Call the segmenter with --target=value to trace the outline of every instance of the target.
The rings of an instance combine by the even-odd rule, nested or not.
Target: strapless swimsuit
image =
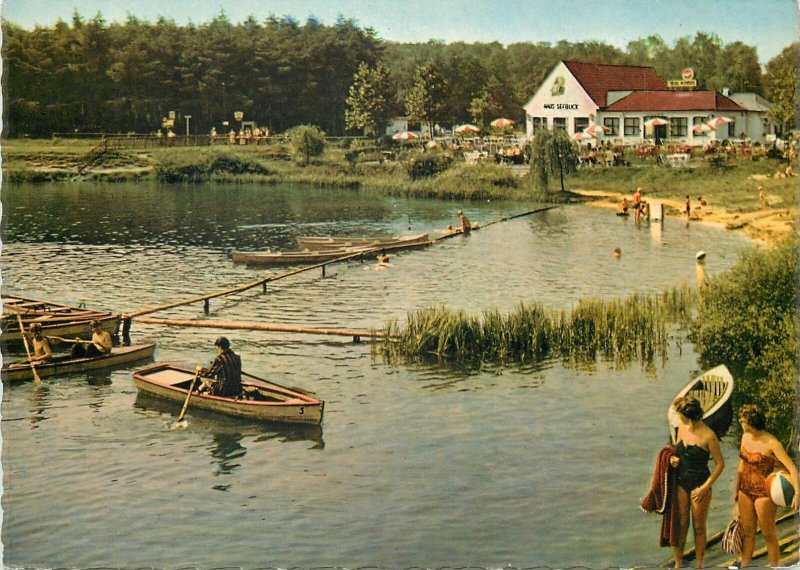
[[[747,494],[752,498],[768,497],[769,495],[766,484],[766,477],[773,471],[774,465],[774,458],[760,453],[753,453],[740,450],[740,457],[743,462],[743,467],[740,474],[739,485],[739,490]]]
[[[685,445],[681,440],[676,447],[676,454],[680,458],[680,462],[677,468],[677,484],[689,493],[696,488],[704,484],[710,475],[710,471],[708,467],[708,460],[711,452],[696,445]]]

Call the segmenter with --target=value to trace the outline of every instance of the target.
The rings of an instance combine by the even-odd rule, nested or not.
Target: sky
[[[798,38],[798,0],[2,0],[2,17],[25,28],[53,25],[59,18],[69,22],[76,9],[82,16],[90,18],[100,12],[107,21],[124,21],[129,14],[151,22],[163,15],[179,24],[206,22],[223,11],[230,21],[238,22],[250,15],[261,21],[270,15],[293,17],[302,23],[311,15],[325,24],[333,24],[339,15],[356,20],[360,26],[373,28],[381,39],[400,42],[424,42],[430,40],[477,42],[497,41],[505,45],[517,42],[602,41],[623,49],[630,41],[657,34],[671,47],[677,38],[694,35],[699,31],[718,35],[725,44],[738,41],[756,47],[763,65]]]

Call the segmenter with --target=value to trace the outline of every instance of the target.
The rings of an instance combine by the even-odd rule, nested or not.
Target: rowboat
[[[194,392],[192,396],[190,407],[261,421],[317,424],[321,423],[325,402],[294,389],[285,387],[269,382],[257,379],[249,374],[242,373],[243,397],[231,398]],[[194,371],[167,363],[159,363],[151,367],[134,372],[133,377],[139,391],[183,403],[186,399],[189,387],[195,375]]]
[[[703,422],[715,432],[718,438],[722,438],[730,427],[733,417],[731,398],[734,386],[734,381],[733,377],[725,365],[720,365],[705,372],[687,384],[677,395],[675,399],[687,396],[695,397],[699,402],[704,411]],[[671,403],[668,409],[667,415],[672,443],[676,443],[679,420],[678,414]]]
[[[332,249],[341,249],[351,247],[360,247],[381,248],[408,245],[426,244],[430,241],[428,233],[424,233],[418,235],[387,238],[361,237],[327,237],[305,236],[297,237],[296,240],[301,250],[318,251],[322,251]]]
[[[349,256],[356,258],[377,257],[377,252],[368,248],[343,248],[321,251],[300,251],[278,252],[232,252],[233,261],[237,263],[244,263],[250,265],[281,265],[304,264],[322,263]]]
[[[2,299],[4,315],[0,319],[0,325],[2,329],[2,342],[7,348],[11,345],[21,345],[22,338],[19,329],[18,316],[22,318],[23,325],[26,329],[34,323],[42,324],[43,335],[52,336],[90,338],[92,334],[88,322],[92,320],[98,320],[103,330],[113,334],[117,332],[120,321],[120,316],[107,312],[36,300],[10,295],[4,295]]]
[[[35,366],[36,370],[41,378],[53,376],[57,376],[106,368],[145,359],[152,358],[154,351],[155,343],[148,344],[113,347],[110,353],[102,356],[73,358],[69,356],[55,358]],[[0,372],[3,381],[21,381],[33,379],[33,372],[30,365],[27,361],[9,363],[3,366]]]

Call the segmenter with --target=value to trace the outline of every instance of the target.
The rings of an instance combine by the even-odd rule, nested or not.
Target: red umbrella
[[[409,140],[419,138],[418,135],[408,131],[402,131],[393,135],[392,138],[395,140]]]
[[[499,118],[491,121],[490,126],[494,128],[500,128],[511,127],[515,125],[515,121],[507,118]]]
[[[667,120],[662,118],[657,117],[647,120],[649,121],[645,121],[644,125],[649,127],[660,126],[668,125],[670,123]]]
[[[571,136],[571,139],[576,141],[587,140],[591,139],[596,138],[596,136],[592,134],[585,132],[577,132]]]
[[[721,117],[716,117],[708,121],[708,126],[715,127],[722,126],[726,124],[734,122],[734,119],[720,116]]]
[[[454,129],[454,132],[458,134],[462,134],[478,132],[480,129],[476,125],[470,124],[465,124],[459,126]]]
[[[716,129],[714,127],[708,124],[704,123],[701,123],[697,125],[692,128],[694,133],[700,133],[709,132]]]
[[[584,132],[593,135],[603,134],[609,131],[610,129],[606,127],[597,124],[593,124],[582,131]]]

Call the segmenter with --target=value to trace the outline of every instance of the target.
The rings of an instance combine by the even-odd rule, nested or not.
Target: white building
[[[566,61],[562,61],[553,69],[533,96],[524,107],[526,114],[526,131],[529,138],[539,129],[561,129],[571,135],[580,132],[598,120],[598,111],[608,104],[608,95],[610,91],[618,98],[637,90],[648,89],[667,89],[666,83],[651,67],[612,65]]]
[[[606,132],[588,142],[593,145],[598,141],[609,140],[615,144],[638,144],[667,141],[675,144],[705,145],[708,141],[745,138],[764,143],[773,128],[768,118],[769,102],[754,94],[736,94],[740,101],[714,91],[688,91],[668,89],[667,83],[650,67],[600,64],[569,61],[561,61],[551,72],[524,108],[526,112],[526,131],[529,138],[539,129],[561,129],[573,137],[594,123],[606,127]],[[720,123],[710,127],[706,126],[712,119]]]
[[[765,143],[767,136],[775,133],[775,126],[769,113],[772,104],[768,100],[755,93],[742,92],[729,94],[729,97],[739,105],[747,110],[746,118],[741,130],[749,138],[755,142]],[[727,95],[726,90],[723,90],[723,94]]]

